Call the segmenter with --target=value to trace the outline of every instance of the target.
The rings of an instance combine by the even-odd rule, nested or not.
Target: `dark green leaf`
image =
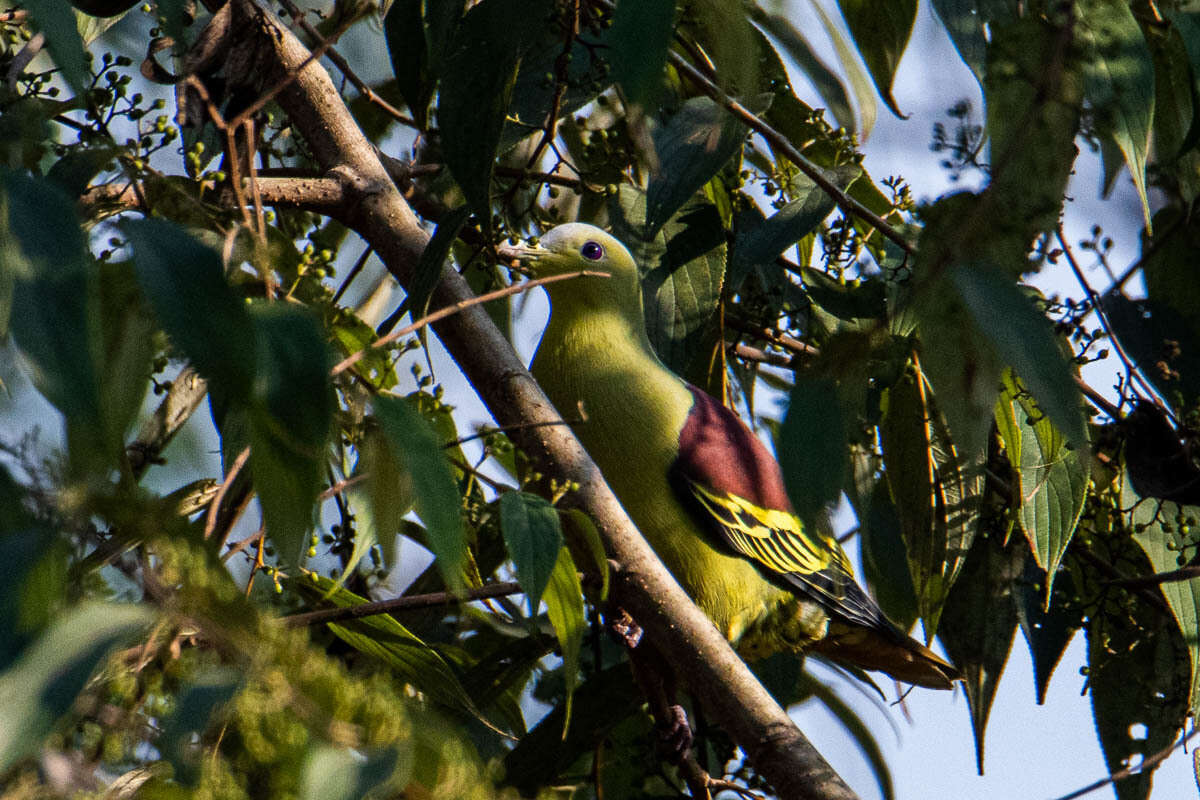
[[[1013,469],[1013,503],[1019,511],[1018,518],[1038,564],[1048,575],[1045,595],[1048,600],[1059,563],[1073,535],[1085,503],[1089,479],[1089,462],[1079,458],[1068,446],[1060,431],[1039,408],[1022,383],[1009,369],[1004,372],[1003,390],[996,406],[995,416],[1000,436]]]
[[[75,13],[70,4],[55,0],[30,0],[22,4],[28,11],[35,27],[46,35],[46,46],[66,81],[77,95],[84,95],[90,83],[90,77],[84,44],[77,27]]]
[[[1117,292],[1111,292],[1102,297],[1102,306],[1117,338],[1135,365],[1139,366],[1143,375],[1178,409],[1187,408],[1200,396],[1200,340],[1189,319],[1194,310],[1185,315],[1173,308],[1171,301],[1154,297],[1132,300]],[[1167,366],[1166,370],[1156,367],[1160,362]]]
[[[163,328],[176,346],[211,384],[235,400],[246,399],[251,392],[256,360],[255,329],[245,305],[233,292],[225,281],[219,255],[190,236],[178,225],[163,219],[145,219],[123,223],[122,228],[133,246],[138,279]]]
[[[501,529],[508,551],[516,569],[518,579],[527,598],[531,615],[535,615],[558,558],[558,552],[563,542],[557,511],[545,499],[523,492],[505,492],[499,499]]]
[[[916,17],[917,0],[838,0],[838,5],[879,92],[893,113],[904,118],[892,94],[892,86],[895,74],[912,32]]]
[[[1127,468],[1122,476],[1121,509],[1129,509],[1128,524],[1134,530],[1133,539],[1146,554],[1154,571],[1158,573],[1170,572],[1191,563],[1197,555],[1197,547],[1181,528],[1192,527],[1200,516],[1200,507],[1179,505],[1170,501],[1139,497],[1130,482]],[[1200,708],[1200,641],[1195,633],[1200,629],[1200,578],[1164,582],[1160,587],[1182,634],[1190,661],[1192,674],[1187,705],[1194,712]],[[1146,751],[1147,755],[1157,751],[1153,748]]]
[[[853,109],[849,94],[837,73],[825,64],[812,48],[807,38],[784,15],[767,13],[758,6],[751,6],[751,14],[755,22],[774,37],[814,86],[827,108],[836,118],[837,123],[852,133],[856,131]]]
[[[671,218],[740,151],[747,132],[747,127],[707,97],[697,97],[687,101],[666,124],[655,133],[654,140],[659,159],[658,169],[651,178],[646,197],[645,239],[651,237]]]
[[[1016,18],[1017,9],[1013,0],[933,0],[933,7],[963,60],[972,71],[980,85],[984,84],[986,53],[989,39],[988,32],[1003,27],[1003,23],[1009,22]]]
[[[116,148],[108,147],[98,147],[81,150],[72,150],[57,161],[46,174],[47,179],[56,184],[71,197],[77,197],[83,194],[94,177],[105,169],[107,165],[113,163],[118,152]]]
[[[895,794],[892,776],[879,744],[872,732],[855,710],[830,687],[807,672],[802,672],[800,679],[801,690],[805,692],[825,706],[851,737],[862,754],[869,763],[878,788],[884,800],[893,800]]]
[[[140,292],[132,262],[109,262],[100,264],[99,300],[103,347],[100,375],[101,403],[109,441],[120,442],[139,411],[150,380],[153,357],[160,343],[154,340],[158,327]]]
[[[631,187],[622,186],[610,207],[615,235],[626,243],[639,265],[646,312],[647,332],[658,356],[678,374],[689,376],[694,361],[704,351],[703,342],[721,297],[726,251],[719,216],[714,206],[699,200],[687,204],[649,239],[642,237],[645,197]]]
[[[782,424],[776,449],[783,472],[789,496],[798,514],[807,521],[814,520],[840,497],[848,465],[847,433],[839,400],[837,382],[830,378],[812,377],[797,373],[795,384],[790,396],[787,413]]]
[[[898,512],[889,492],[887,479],[876,481],[869,497],[867,511],[859,516],[861,556],[864,579],[871,588],[873,596],[890,619],[907,632],[918,618],[917,601]]]
[[[674,29],[675,3],[671,0],[621,0],[613,14],[611,33],[611,59],[614,80],[620,84],[631,104],[652,105],[663,82],[663,73]]]
[[[938,632],[948,655],[964,676],[975,739],[978,771],[981,776],[984,770],[984,747],[986,726],[997,688],[1011,649],[1018,622],[1015,594],[1024,568],[1026,553],[1024,543],[1014,538],[1004,545],[1000,533],[993,531],[976,539],[959,578],[947,597]]]
[[[201,755],[201,748],[193,746],[193,735],[203,735],[209,727],[219,721],[223,708],[233,697],[241,687],[244,675],[231,667],[220,667],[207,670],[188,682],[175,697],[172,711],[161,723],[161,733],[155,743],[156,748],[174,767],[174,778],[193,787],[200,773],[198,762]]]
[[[433,95],[435,79],[429,68],[429,57],[423,15],[425,0],[393,0],[383,21],[384,36],[397,86],[419,128],[423,130],[427,127],[428,106]]]
[[[6,202],[5,239],[16,244],[3,247],[1,268],[13,281],[10,329],[33,370],[32,380],[42,394],[66,416],[69,424],[93,434],[93,447],[106,449],[100,438],[104,427],[99,390],[100,318],[93,303],[95,274],[90,269],[85,242],[72,201],[50,182],[7,171],[0,174]]]
[[[979,498],[983,488],[982,455],[965,459],[950,441],[949,433],[920,371],[907,373],[886,394],[884,416],[880,429],[886,474],[901,525],[919,611],[928,634],[935,632],[948,592],[958,576],[976,532]]]
[[[142,607],[104,603],[89,603],[77,607],[65,613],[0,676],[0,694],[5,706],[5,724],[0,726],[0,771],[6,771],[15,761],[38,751],[45,736],[50,733],[58,718],[70,709],[89,678],[113,648],[147,627],[153,616]]]
[[[379,395],[373,401],[376,418],[399,467],[410,475],[416,511],[428,531],[428,545],[435,557],[447,586],[454,592],[461,591],[467,558],[466,543],[460,512],[461,501],[457,484],[442,450],[442,443],[431,427],[412,405],[402,398]]]
[[[24,508],[24,491],[12,478],[6,469],[0,469],[0,563],[8,565],[5,581],[0,586],[0,671],[6,669],[38,635],[47,626],[60,615],[67,583],[67,553],[64,543],[56,539],[52,532],[41,527]]]
[[[1089,446],[1080,392],[1074,381],[1073,372],[1049,321],[1032,303],[1029,296],[998,270],[981,264],[960,266],[949,269],[949,278],[970,313],[1001,359],[1018,374],[1046,415],[1075,451],[1075,457],[1081,459]]]
[[[324,337],[315,317],[303,310],[282,304],[260,304],[251,308],[258,353],[254,388],[251,400],[252,477],[262,506],[268,534],[277,545],[283,564],[294,564],[306,548],[306,536],[316,513],[316,502],[324,477],[327,443],[331,433],[335,404],[329,375],[330,361]]]
[[[1154,109],[1155,91],[1153,59],[1137,21],[1126,0],[1080,0],[1078,13],[1075,19],[1075,31],[1089,53],[1084,66],[1084,89],[1087,100],[1095,115],[1096,125],[1102,135],[1112,139],[1121,150],[1141,200],[1146,224],[1150,223],[1145,174]]]
[[[389,614],[378,614],[327,624],[331,632],[355,649],[378,659],[388,666],[397,679],[425,693],[437,702],[457,711],[482,719],[474,703],[442,656]],[[307,573],[291,582],[292,586],[313,602],[330,603],[339,608],[361,605],[366,600],[332,581],[315,573]]]
[[[765,220],[762,224],[749,230],[734,241],[730,268],[731,280],[736,276],[744,276],[753,266],[771,263],[789,247],[816,229],[835,208],[833,200],[806,176],[799,175],[792,182],[792,200]],[[859,173],[859,169],[852,167],[830,176],[836,184],[845,188]]]
[[[1051,601],[1049,611],[1045,610],[1046,576],[1030,552],[1026,560],[1025,570],[1015,594],[1019,621],[1031,653],[1038,704],[1044,704],[1049,681],[1073,636],[1083,623],[1079,613],[1066,610],[1065,604],[1075,593],[1072,577],[1069,573],[1059,577],[1050,593]]]
[[[586,626],[583,606],[582,589],[575,565],[568,549],[561,546],[543,596],[547,609],[547,613],[558,640],[563,662],[562,668],[566,687],[565,710],[562,735],[566,736],[569,728],[574,692],[578,682],[580,662],[580,651]]]
[[[490,227],[490,186],[494,162],[521,58],[549,12],[549,4],[543,0],[483,0],[464,16],[449,48],[442,68],[438,104],[438,121],[446,163],[475,213]]]

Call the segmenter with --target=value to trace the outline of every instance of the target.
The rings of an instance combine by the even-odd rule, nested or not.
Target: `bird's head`
[[[583,223],[568,223],[557,226],[544,235],[536,245],[502,245],[497,250],[502,259],[517,261],[536,278],[556,276],[571,276],[547,285],[553,304],[558,311],[563,306],[628,309],[641,315],[641,296],[637,264],[630,252],[619,240],[595,226]]]

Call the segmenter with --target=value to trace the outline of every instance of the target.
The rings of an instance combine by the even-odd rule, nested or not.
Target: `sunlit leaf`
[[[570,725],[574,691],[578,683],[580,660],[580,651],[586,626],[581,586],[575,565],[568,549],[563,547],[558,550],[558,557],[543,595],[549,618],[558,640],[563,662],[563,673],[566,689],[562,736],[566,736]]]
[[[1102,135],[1112,138],[1123,154],[1141,201],[1146,224],[1150,225],[1150,210],[1146,190],[1146,163],[1149,150],[1155,95],[1153,60],[1138,23],[1128,3],[1123,0],[1080,0],[1075,25],[1077,34],[1089,52],[1084,68],[1085,94],[1096,118],[1096,125]]]
[[[453,591],[461,591],[467,558],[466,544],[460,512],[461,501],[457,484],[442,450],[442,444],[427,422],[406,400],[397,397],[380,395],[372,400],[377,421],[389,444],[392,456],[401,468],[411,476],[415,507],[428,532],[428,545],[434,554],[447,585]]]
[[[838,5],[880,95],[895,115],[904,118],[891,92],[895,74],[908,43],[916,20],[917,0],[838,0]]]

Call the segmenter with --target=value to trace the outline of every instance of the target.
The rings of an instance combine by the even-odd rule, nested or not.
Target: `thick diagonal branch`
[[[690,688],[709,714],[730,733],[781,797],[811,800],[850,800],[854,795],[754,677],[703,613],[691,602],[637,532],[594,465],[567,427],[552,424],[559,416],[483,309],[474,305],[437,323],[434,329],[501,426],[517,426],[512,433],[522,448],[540,463],[544,472],[579,483],[573,500],[596,521],[612,558],[620,565],[611,587],[620,604],[634,615],[679,675],[687,676]],[[428,238],[417,218],[389,178],[369,141],[363,136],[324,69],[310,59],[305,47],[272,17],[248,0],[232,0],[236,31],[259,31],[258,36],[243,38],[244,46],[256,48],[257,64],[266,67],[253,75],[260,88],[288,83],[276,98],[329,176],[344,180],[352,200],[339,216],[368,241],[400,284],[408,285]],[[446,268],[430,307],[459,304],[472,294],[458,273]]]

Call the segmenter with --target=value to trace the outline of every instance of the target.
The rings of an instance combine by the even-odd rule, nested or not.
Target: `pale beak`
[[[513,245],[505,243],[496,247],[497,256],[507,265],[522,264],[535,259],[546,251],[541,248],[520,243]]]

